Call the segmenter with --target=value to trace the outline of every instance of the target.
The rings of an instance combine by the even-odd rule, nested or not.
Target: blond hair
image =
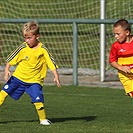
[[[31,21],[33,22],[28,22],[24,24],[22,29],[22,33],[24,37],[27,36],[28,33],[32,33],[34,35],[38,35],[39,33],[39,26],[37,22],[35,21]]]

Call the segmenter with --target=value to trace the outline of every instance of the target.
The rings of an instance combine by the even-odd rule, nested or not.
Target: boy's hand
[[[5,71],[4,81],[5,79],[6,83],[11,75],[10,71]]]
[[[52,70],[53,75],[54,73],[54,81],[60,89],[61,86],[58,74],[56,69],[54,69],[55,70]]]
[[[5,79],[6,83],[11,75],[10,70],[9,72],[10,65],[11,64],[7,63],[5,68],[5,72],[4,81]]]
[[[115,61],[111,63],[110,63],[113,67],[117,69],[126,73],[132,73],[131,70],[132,66],[124,66],[120,65]]]
[[[131,73],[131,70],[129,66],[119,66],[119,68],[118,69],[126,73]]]
[[[59,89],[61,86],[60,82],[58,78],[54,78],[54,81],[57,85]]]

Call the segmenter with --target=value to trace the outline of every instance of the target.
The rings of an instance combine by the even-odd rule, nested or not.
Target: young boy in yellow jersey
[[[116,42],[113,43],[110,51],[110,55],[109,60],[111,65],[118,70],[118,75],[120,80],[124,87],[126,94],[132,97],[133,97],[133,35],[131,35],[131,27],[130,23],[126,20],[124,19],[120,19],[114,24],[113,29],[114,35],[116,39]]]
[[[0,93],[0,107],[4,102],[5,100],[8,95],[14,99],[17,100],[22,96],[25,91],[31,98],[31,102],[34,104],[38,114],[41,126],[42,125],[49,125],[52,123],[46,118],[46,114],[44,108],[44,98],[42,89],[43,85],[44,79],[46,76],[47,69],[49,68],[52,72],[54,76],[54,81],[58,85],[56,86],[61,87],[60,81],[59,78],[57,71],[57,66],[51,54],[49,53],[47,48],[38,40],[40,35],[39,34],[39,27],[38,23],[33,21],[34,22],[29,22],[23,25],[22,33],[23,33],[24,38],[25,42],[12,52],[11,52],[7,58],[7,63],[5,69],[5,74],[4,78],[6,81],[6,83],[3,87]],[[17,66],[13,74],[11,76],[10,70],[9,72],[10,66],[14,66],[12,65],[17,65]]]

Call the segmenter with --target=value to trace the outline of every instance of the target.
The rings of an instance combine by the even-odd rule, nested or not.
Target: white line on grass
[[[74,96],[87,97],[108,97],[110,96],[104,95],[95,95],[91,94],[93,95],[87,94],[74,94],[60,93],[43,93],[46,95],[62,95],[66,96],[64,95],[70,96]],[[121,96],[117,95],[117,97],[124,97],[126,96]],[[115,97],[116,97],[116,96],[115,95]]]

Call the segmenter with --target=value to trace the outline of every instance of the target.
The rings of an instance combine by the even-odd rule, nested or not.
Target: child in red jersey
[[[114,24],[113,29],[114,35],[116,39],[116,42],[113,43],[110,52],[109,61],[111,65],[112,66],[118,70],[118,75],[121,82],[122,83],[125,90],[126,94],[132,97],[133,97],[133,36],[131,34],[131,27],[130,23],[126,20],[124,19],[120,19]]]

